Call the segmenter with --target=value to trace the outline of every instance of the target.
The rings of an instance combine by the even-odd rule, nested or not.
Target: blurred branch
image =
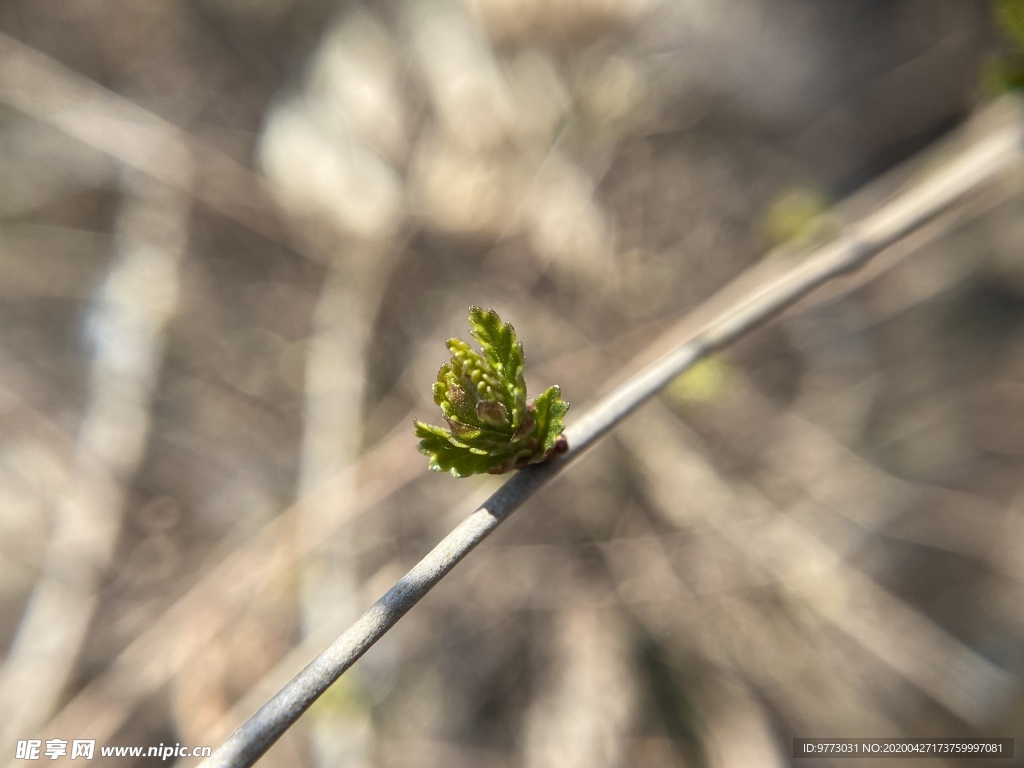
[[[347,624],[359,616],[359,589],[353,528],[345,525],[335,536],[327,537],[325,532],[334,528],[332,521],[348,507],[358,504],[356,477],[349,478],[350,486],[328,496],[313,493],[338,467],[354,464],[358,458],[362,419],[363,386],[367,380],[368,325],[358,318],[376,315],[392,260],[380,257],[368,259],[359,281],[352,281],[341,266],[327,269],[315,311],[313,334],[307,347],[302,443],[298,482],[299,497],[309,498],[301,507],[297,535],[299,549],[311,550],[300,572],[300,602],[303,630],[307,635],[324,636],[324,625]],[[320,765],[336,764],[369,751],[367,713],[350,713],[344,720],[318,721],[308,734]]]
[[[677,525],[693,523],[678,500],[696,497],[714,507],[715,514],[702,515],[705,523],[745,556],[746,561],[769,572],[824,623],[830,624],[865,648],[881,662],[964,721],[982,728],[1007,701],[1016,684],[1016,677],[988,660],[861,570],[845,562],[849,534],[836,534],[833,520],[823,522],[793,509],[780,509],[752,486],[726,483],[708,462],[687,446],[684,424],[659,402],[627,429],[627,446],[641,463],[663,517]],[[815,499],[809,504],[824,511],[833,506]]]
[[[805,260],[716,315],[689,340],[623,384],[565,432],[570,446],[568,453],[517,473],[438,545],[341,636],[233,734],[203,766],[251,766],[312,703],[458,563],[516,509],[595,442],[703,356],[720,349],[771,318],[828,280],[858,269],[873,256],[904,237],[1013,165],[1019,165],[1024,154],[1024,123],[1018,115],[1011,125],[997,130],[971,145],[941,168],[856,224],[848,225],[838,239],[814,252]]]
[[[276,517],[243,546],[225,556],[188,591],[118,655],[109,668],[89,682],[46,726],[47,731],[78,738],[110,739],[127,720],[143,698],[157,690],[175,675],[181,665],[189,662],[197,651],[219,634],[267,577],[267,562],[272,561],[280,541],[293,538],[293,532],[307,503],[320,503],[350,489],[354,482],[358,487],[358,497],[323,524],[320,540],[303,539],[294,549],[296,559],[309,554],[340,527],[375,506],[414,478],[412,463],[401,461],[409,439],[404,431],[385,441],[355,463],[340,470]],[[57,764],[72,764],[66,757]]]
[[[631,667],[631,645],[627,622],[623,617],[580,601],[556,613],[554,634],[545,644],[552,650],[540,692],[527,709],[522,764],[528,768],[603,768],[628,764],[625,753],[639,692]]]
[[[164,328],[177,309],[179,268],[187,232],[189,197],[130,170],[124,184],[124,198],[118,219],[116,256],[94,298],[86,319],[92,350],[89,399],[80,425],[73,459],[72,480],[55,507],[43,571],[31,596],[0,675],[0,742],[5,749],[27,731],[37,728],[51,714],[75,669],[120,532],[125,485],[133,480],[149,437],[153,394],[163,362]]]
[[[53,126],[86,145],[97,149],[123,164],[193,196],[213,209],[255,232],[311,258],[316,258],[289,237],[281,219],[273,214],[276,207],[266,189],[265,179],[223,153],[202,143],[177,126],[96,83],[37,50],[0,32],[0,101],[45,124]]]

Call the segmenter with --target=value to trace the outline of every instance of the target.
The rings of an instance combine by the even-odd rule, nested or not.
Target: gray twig
[[[733,342],[830,279],[858,269],[873,256],[914,231],[1024,157],[1024,123],[1019,119],[969,146],[946,165],[856,224],[849,225],[837,239],[817,250],[801,262],[716,316],[683,344],[621,385],[565,432],[570,448],[566,453],[518,472],[439,544],[342,635],[236,731],[202,766],[206,768],[240,768],[251,765],[279,738],[309,706],[459,562],[519,506],[606,433],[701,358]]]

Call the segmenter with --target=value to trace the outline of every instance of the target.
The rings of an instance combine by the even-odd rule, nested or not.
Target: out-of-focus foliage
[[[819,232],[824,222],[824,216],[828,208],[828,202],[820,191],[802,187],[787,190],[773,202],[765,217],[765,223],[772,245],[790,244],[796,246],[807,243]]]
[[[670,399],[681,404],[695,404],[712,402],[723,397],[729,387],[730,367],[726,360],[720,355],[712,355],[700,361],[685,373],[675,379],[667,388],[666,393]]]
[[[481,346],[481,355],[460,339],[451,339],[446,343],[453,356],[450,362],[442,365],[433,388],[434,402],[440,406],[449,430],[415,420],[416,433],[421,439],[419,450],[430,458],[429,469],[462,477],[485,472],[496,474],[542,461],[554,451],[569,404],[561,399],[559,386],[551,386],[532,402],[527,399],[524,352],[511,324],[503,323],[495,310],[470,307],[469,314],[471,333]]]
[[[1024,48],[1024,2],[1020,0],[993,0],[994,16],[1000,28],[1017,47]]]
[[[1005,37],[1007,50],[989,59],[982,73],[982,85],[986,92],[993,94],[1001,93],[1007,90],[1024,88],[1024,0],[992,0],[993,14],[998,27]]]

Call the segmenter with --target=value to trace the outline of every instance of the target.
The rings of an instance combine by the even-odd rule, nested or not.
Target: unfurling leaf
[[[448,429],[414,420],[416,434],[420,439],[419,450],[430,458],[429,469],[462,477],[485,472],[496,474],[542,461],[555,451],[564,451],[563,418],[570,405],[561,399],[559,387],[551,386],[532,403],[527,400],[524,353],[511,324],[503,323],[495,310],[470,307],[469,314],[471,333],[480,345],[480,353],[461,340],[452,338],[446,343],[452,355],[450,362],[442,365],[432,389],[434,401],[440,408]]]

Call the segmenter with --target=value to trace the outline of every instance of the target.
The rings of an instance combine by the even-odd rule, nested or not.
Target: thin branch
[[[299,717],[310,705],[437,583],[508,516],[601,437],[699,359],[731,343],[832,278],[856,270],[876,254],[901,239],[1021,160],[1024,155],[1024,124],[1018,117],[1010,127],[1002,128],[964,150],[946,166],[856,224],[850,225],[837,240],[819,249],[797,265],[714,318],[687,341],[616,389],[566,432],[570,451],[542,464],[519,471],[452,532],[329,647],[244,724],[203,764],[207,768],[239,768],[252,765]]]
[[[165,684],[191,662],[196,652],[214,639],[233,620],[242,595],[250,595],[266,577],[264,564],[272,551],[278,568],[287,569],[318,551],[322,543],[392,495],[422,472],[420,465],[407,461],[410,444],[406,426],[415,413],[411,411],[395,421],[403,426],[350,466],[340,470],[273,518],[253,537],[233,551],[214,556],[217,565],[203,575],[150,626],[119,653],[106,669],[90,681],[39,732],[59,733],[70,737],[95,738],[96,742],[108,741],[134,711],[140,699]],[[303,539],[282,554],[276,544],[290,537],[307,504],[319,505],[350,491],[354,482],[359,492],[349,505],[331,505],[334,515],[321,521],[318,540]],[[307,638],[300,647],[296,647],[260,685],[266,690],[275,691],[281,683],[269,684],[269,679],[287,681],[299,665],[292,660],[310,658],[344,627],[344,623],[324,639]],[[617,348],[636,346],[636,328],[615,339],[573,352],[570,360],[561,357],[546,362],[551,371],[596,355],[605,359]],[[217,737],[203,742],[219,741],[223,732],[262,702],[248,695],[250,702],[238,701],[215,730]],[[30,405],[21,401],[20,410],[30,409],[38,426],[49,433],[62,434],[45,416],[31,411]],[[38,390],[44,384],[34,378],[18,385],[22,391]],[[9,373],[15,369],[0,356],[0,369]],[[410,360],[406,369],[415,370],[420,364]],[[71,765],[66,756],[54,765]],[[640,328],[650,336],[651,326]]]

